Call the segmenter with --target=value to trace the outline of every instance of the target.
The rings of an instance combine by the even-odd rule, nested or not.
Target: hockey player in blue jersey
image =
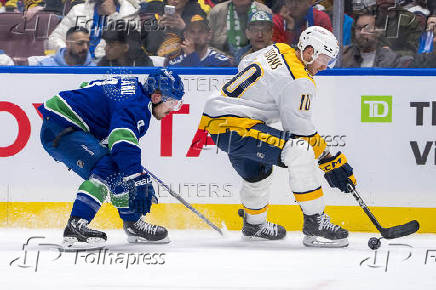
[[[143,84],[136,78],[123,78],[119,77],[93,81],[80,89],[68,91],[62,91],[39,107],[39,111],[43,114],[43,123],[41,131],[41,141],[44,148],[56,161],[62,162],[85,180],[79,187],[72,211],[64,232],[64,241],[70,246],[78,242],[94,243],[107,241],[106,233],[88,228],[89,222],[93,219],[104,201],[108,199],[118,210],[129,242],[168,242],[168,232],[164,227],[147,223],[141,218],[150,211],[152,203],[157,201],[150,177],[143,169],[141,162],[141,150],[138,140],[147,133],[152,115],[159,121],[171,112],[180,108],[184,91],[183,83],[176,73],[163,69],[155,69]]]

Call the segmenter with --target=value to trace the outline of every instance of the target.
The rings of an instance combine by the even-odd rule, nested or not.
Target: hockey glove
[[[331,187],[337,188],[344,192],[349,193],[350,191],[347,185],[351,184],[353,188],[356,184],[356,180],[353,174],[353,169],[347,162],[346,156],[339,151],[336,156],[332,156],[324,158],[318,161],[319,167],[325,172],[324,176],[327,181]]]
[[[129,191],[129,208],[133,210],[137,213],[145,215],[146,213],[150,212],[152,202],[157,203],[157,198],[156,198],[154,189],[149,175],[145,173],[141,173],[141,174],[133,178],[127,180],[128,187]]]

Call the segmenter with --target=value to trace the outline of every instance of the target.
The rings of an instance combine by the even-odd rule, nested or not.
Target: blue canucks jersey
[[[108,79],[92,81],[80,89],[68,91],[62,91],[57,95],[45,102],[39,109],[44,117],[49,117],[65,127],[73,127],[78,130],[82,130],[91,134],[103,144],[107,144],[113,158],[121,173],[126,176],[143,171],[141,163],[141,150],[139,146],[139,140],[148,130],[152,112],[152,105],[150,97],[137,78],[112,78]]]

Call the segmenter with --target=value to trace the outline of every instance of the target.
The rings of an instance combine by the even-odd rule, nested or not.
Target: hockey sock
[[[95,179],[90,179],[83,182],[79,189],[72,209],[71,216],[76,216],[91,221],[95,216],[95,215],[100,208],[102,204],[105,200],[107,195],[107,190],[105,186],[99,181]]]
[[[323,192],[321,187],[319,187],[319,188],[305,192],[293,192],[295,198],[297,202],[300,206],[304,214],[309,215],[317,214],[321,214],[324,210],[325,206]]]
[[[118,210],[120,217],[123,221],[134,222],[138,221],[141,217],[142,215],[137,213],[133,211],[128,208],[119,208]]]
[[[266,222],[267,214],[267,209],[268,205],[260,209],[252,209],[246,208],[244,205],[245,216],[246,214],[246,219],[247,223],[254,225],[262,224]]]

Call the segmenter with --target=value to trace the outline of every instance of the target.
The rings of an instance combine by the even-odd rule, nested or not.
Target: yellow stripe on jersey
[[[266,133],[253,129],[251,129],[243,136],[241,137],[251,137],[266,143],[272,146],[279,147],[277,148],[283,149],[284,145],[286,142],[286,140],[277,137],[270,134]]]
[[[324,151],[327,145],[325,140],[317,133],[316,134],[310,137],[298,137],[302,139],[303,139],[309,143],[309,144],[313,149],[315,154],[315,158],[318,159]]]
[[[297,202],[303,202],[315,200],[323,196],[323,192],[321,187],[318,188],[314,190],[301,193],[294,192],[294,195]]]
[[[248,118],[227,116],[223,117],[218,117],[212,118],[208,116],[203,115],[200,121],[199,129],[208,131],[211,134],[220,134],[225,133],[229,130],[238,132],[239,135],[243,136],[247,134],[247,128],[250,128],[257,124],[264,122]]]
[[[263,213],[267,211],[268,205],[266,205],[266,206],[260,209],[250,209],[244,206],[244,211],[247,213],[252,215],[259,214]]]
[[[211,134],[222,134],[228,131],[233,131],[242,137],[251,137],[255,139],[259,140],[273,146],[283,149],[286,142],[286,140],[258,130],[254,129],[249,129],[258,124],[265,123],[261,121],[248,118],[238,117],[228,117],[230,116],[210,118],[209,116],[203,115],[200,121],[199,129],[208,131]]]
[[[305,68],[304,64],[298,59],[295,53],[295,49],[291,48],[288,44],[282,43],[276,43],[275,45],[283,57],[286,64],[290,72],[294,79],[306,78],[310,80],[316,87],[316,83],[312,77]]]

